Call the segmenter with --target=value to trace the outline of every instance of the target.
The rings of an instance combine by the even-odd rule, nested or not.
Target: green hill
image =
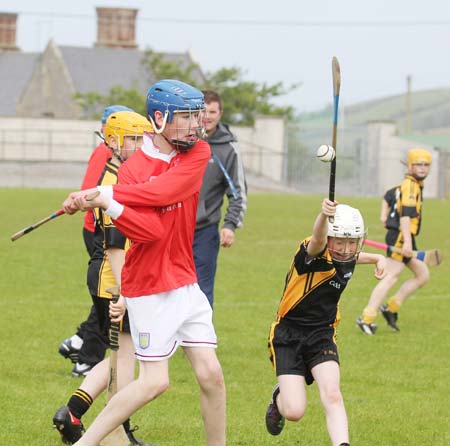
[[[434,129],[450,128],[450,89],[435,89],[411,92],[410,104],[411,110],[411,131],[430,131]],[[346,127],[353,126],[361,126],[371,121],[393,121],[397,123],[400,131],[405,128],[406,112],[406,95],[402,94],[363,102],[347,106],[343,110]],[[300,114],[298,118],[300,124],[318,128],[329,126],[332,119],[332,107],[330,106],[317,112]]]

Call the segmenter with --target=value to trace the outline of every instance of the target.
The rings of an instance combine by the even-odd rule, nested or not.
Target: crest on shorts
[[[150,333],[139,332],[139,345],[141,349],[147,349],[150,345]]]

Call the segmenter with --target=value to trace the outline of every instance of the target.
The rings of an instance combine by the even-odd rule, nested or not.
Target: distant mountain
[[[411,131],[428,132],[442,128],[450,128],[450,89],[434,89],[432,90],[424,90],[411,93],[410,101],[411,117]],[[371,121],[393,121],[397,123],[401,132],[405,129],[406,115],[406,95],[402,94],[363,102],[345,107],[343,116],[341,109],[340,120],[345,122],[345,126],[361,126]],[[298,122],[308,127],[312,126],[318,128],[325,126],[330,126],[333,111],[331,105],[322,110],[315,112],[303,113],[298,116]]]

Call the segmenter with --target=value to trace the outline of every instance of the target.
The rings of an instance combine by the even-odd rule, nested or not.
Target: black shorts
[[[403,236],[401,232],[397,229],[389,229],[386,235],[385,239],[387,245],[402,249],[404,242]],[[387,252],[387,256],[395,260],[402,262],[407,265],[411,259],[411,258],[402,257],[401,253],[397,253],[388,248]],[[415,237],[411,234],[412,242],[412,249],[417,250],[416,242]]]
[[[105,335],[105,336],[109,336],[110,319],[109,314],[109,307],[110,299],[105,298],[101,298],[97,296],[91,296],[97,313],[101,333]],[[120,324],[120,331],[126,333],[130,333],[130,327],[128,317],[128,313],[126,312]]]
[[[276,371],[276,376],[288,374],[304,376],[307,384],[312,384],[314,379],[311,373],[311,369],[318,364],[332,360],[339,364],[339,357],[335,340],[335,329],[333,326],[319,327],[298,327],[281,319],[280,323],[274,322],[272,325],[269,337],[269,343],[270,359]]]

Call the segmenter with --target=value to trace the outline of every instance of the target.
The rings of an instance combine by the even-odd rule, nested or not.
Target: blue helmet
[[[167,79],[156,82],[150,89],[147,95],[146,106],[149,117],[153,119],[155,111],[159,111],[165,115],[167,112],[167,122],[172,122],[174,112],[181,112],[198,111],[204,109],[204,95],[200,90],[185,83],[177,80]]]
[[[106,124],[108,117],[112,114],[117,112],[124,111],[134,112],[134,110],[122,105],[110,105],[105,108],[102,116],[101,121],[102,125]]]

